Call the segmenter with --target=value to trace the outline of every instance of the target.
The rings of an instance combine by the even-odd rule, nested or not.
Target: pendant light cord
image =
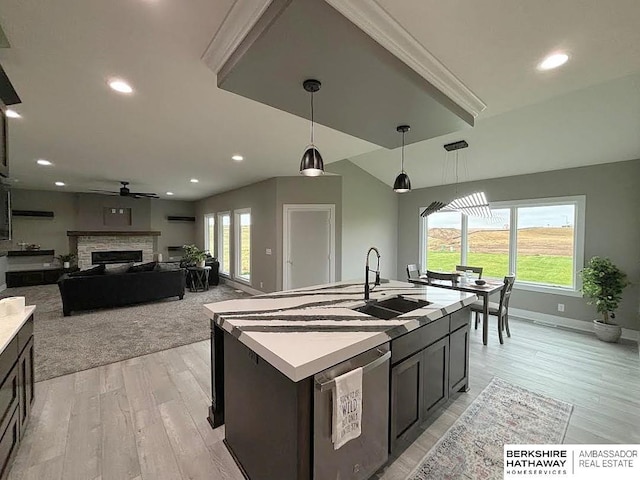
[[[310,99],[311,107],[311,145],[314,145],[314,100],[313,102],[314,96],[314,92],[311,92],[311,101]]]
[[[456,150],[455,172],[456,190],[456,196],[457,198],[458,190],[458,180],[459,182],[458,175],[458,150]]]
[[[405,133],[403,130],[402,135],[402,141],[401,160],[401,173],[405,173],[404,168],[404,158],[405,138]]]

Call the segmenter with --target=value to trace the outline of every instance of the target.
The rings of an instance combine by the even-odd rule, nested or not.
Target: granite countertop
[[[23,326],[36,309],[36,306],[26,306],[23,313],[10,315],[4,317],[0,317],[0,353],[2,353],[17,334],[22,326]]]
[[[455,311],[476,301],[476,295],[457,291],[396,281],[391,281],[375,288],[370,295],[371,299],[384,299],[399,295],[410,298],[428,300],[431,304],[386,321],[350,309],[366,304],[363,299],[363,283],[343,282],[213,303],[204,305],[207,315],[220,327],[235,337],[293,381],[299,381]]]

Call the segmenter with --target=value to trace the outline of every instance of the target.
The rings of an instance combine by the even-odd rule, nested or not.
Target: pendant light
[[[402,139],[401,162],[401,173],[396,177],[393,188],[395,192],[400,193],[405,193],[411,191],[411,184],[410,180],[408,176],[404,170],[404,158],[405,136],[406,132],[410,131],[410,126],[406,125],[401,125],[396,128],[398,132],[402,133]]]
[[[301,160],[300,167],[300,174],[307,176],[318,176],[324,174],[324,168],[322,156],[315,146],[314,143],[314,111],[313,94],[319,91],[321,86],[321,82],[313,79],[308,79],[303,82],[304,89],[311,94],[311,142],[306,148]]]

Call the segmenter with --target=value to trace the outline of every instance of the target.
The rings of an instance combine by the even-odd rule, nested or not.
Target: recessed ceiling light
[[[39,159],[35,162],[39,165],[45,166],[49,166],[52,165],[52,162],[48,160],[44,159]]]
[[[133,88],[125,81],[121,79],[113,79],[108,82],[110,88],[120,93],[129,94],[133,92]]]
[[[173,192],[166,192],[166,195],[171,196],[175,195],[174,194]]]
[[[17,112],[11,109],[7,109],[5,113],[8,118],[21,118],[21,115]]]
[[[232,160],[237,161],[241,161],[245,158],[241,155],[237,155],[237,154],[232,156]]]
[[[65,183],[61,181],[56,181],[55,184],[57,186],[65,186]]]
[[[190,179],[190,182],[193,183],[198,183],[199,181],[198,179],[194,178]]]
[[[555,53],[546,57],[538,66],[538,70],[549,70],[554,69],[561,66],[566,63],[569,57],[566,53]]]

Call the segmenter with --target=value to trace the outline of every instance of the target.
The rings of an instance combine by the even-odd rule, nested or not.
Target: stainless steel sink
[[[370,302],[365,305],[353,309],[353,310],[385,320],[392,319],[402,314],[421,308],[430,304],[430,302],[416,299],[408,299],[400,296],[396,296],[388,299]]]

